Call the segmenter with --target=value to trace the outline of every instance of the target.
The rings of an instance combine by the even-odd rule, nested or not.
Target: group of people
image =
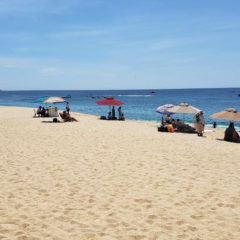
[[[203,114],[203,111],[201,111],[195,115],[194,119],[194,128],[183,122],[181,122],[178,118],[176,122],[175,120],[171,118],[170,114],[168,115],[167,115],[166,119],[162,119],[162,123],[160,127],[157,129],[160,131],[173,132],[178,131],[176,132],[193,133],[197,133],[199,137],[200,136],[203,136],[204,126],[205,126],[205,122]]]
[[[62,118],[64,122],[78,122],[78,120],[72,117],[71,118],[70,111],[70,105],[68,101],[66,104],[66,111],[63,111],[63,113],[59,113],[60,117]]]
[[[162,117],[162,125],[157,129],[160,131],[173,132],[177,131],[178,132],[197,133],[199,137],[200,136],[204,136],[203,135],[205,124],[205,120],[203,115],[203,111],[198,112],[194,117],[194,128],[180,121],[181,120],[177,119],[176,123],[175,120],[170,117],[172,116],[168,115],[164,120]],[[234,142],[240,143],[240,137],[238,133],[234,127],[234,123],[230,122],[229,126],[225,131],[224,139],[225,141]],[[214,121],[213,127],[214,129],[218,125]]]
[[[195,129],[181,121],[179,120],[181,119],[177,119],[177,121],[176,121],[169,116],[167,118],[162,120],[162,123],[160,127],[158,127],[158,131],[169,132],[178,132],[191,133],[195,133]]]
[[[63,113],[59,113],[60,117],[64,120],[63,121],[67,122],[71,122],[76,121],[77,123],[77,119],[74,118],[70,116],[70,106],[68,101],[66,104],[66,111],[63,111]],[[47,108],[45,108],[41,106],[39,106],[36,113],[38,117],[49,117],[49,109]],[[52,121],[57,122],[58,122],[56,118]]]
[[[116,114],[115,112],[115,108],[113,105],[112,110],[113,111],[109,111],[107,118],[109,120],[117,120]],[[122,109],[120,105],[118,108],[118,120],[125,120],[125,117],[122,111]]]
[[[40,117],[49,117],[48,109],[43,108],[45,107],[39,106],[37,110],[37,116]]]
[[[205,120],[203,115],[203,111],[201,111],[195,115],[194,120],[194,128],[182,122],[181,122],[178,118],[176,122],[169,114],[164,120],[162,117],[162,123],[160,127],[158,127],[159,132],[160,131],[167,132],[175,132],[196,133],[199,135],[197,136],[203,136],[204,129],[205,125]],[[230,122],[229,127],[225,130],[224,141],[236,142],[240,142],[240,137],[234,127],[234,122]],[[66,104],[66,111],[63,111],[63,113],[60,113],[61,118],[66,122],[71,122],[76,121],[78,120],[70,116],[70,106],[68,101]],[[37,116],[40,117],[48,117],[49,115],[48,110],[41,106],[39,106],[37,110]],[[117,119],[115,111],[115,107],[113,105],[112,110],[108,114],[107,120],[115,120]],[[122,109],[120,105],[118,108],[118,120],[125,120],[125,117],[122,111]],[[214,121],[214,128],[216,127],[216,123]]]

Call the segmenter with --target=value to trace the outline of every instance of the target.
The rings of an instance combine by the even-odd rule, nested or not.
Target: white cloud
[[[40,74],[42,74],[44,76],[53,76],[60,75],[64,74],[64,72],[54,67],[46,67],[48,68],[43,68],[39,70]]]
[[[62,15],[67,14],[82,8],[90,7],[94,7],[100,3],[101,5],[101,1],[97,0],[85,1],[87,0],[73,0],[69,1],[61,0],[40,0],[42,1],[36,0],[1,0],[0,3],[0,12],[3,13],[7,13],[12,15],[16,14],[29,13],[41,13],[54,14],[58,14]]]
[[[54,38],[58,38],[75,37],[87,37],[98,36],[105,35],[107,32],[103,30],[93,29],[75,29],[71,30],[65,30],[57,32],[50,33],[48,36]]]
[[[5,68],[22,68],[26,67],[27,63],[24,59],[12,58],[4,57],[0,57],[0,67]]]
[[[151,44],[153,45],[151,46],[152,50],[162,50],[171,48],[176,46],[177,44],[178,43],[173,41],[169,40],[171,41],[165,40],[161,41]]]

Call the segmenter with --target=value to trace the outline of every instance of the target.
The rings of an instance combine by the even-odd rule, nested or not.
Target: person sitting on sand
[[[46,109],[43,107],[42,106],[41,117],[45,117],[46,115]]]
[[[170,114],[167,114],[166,120],[165,118],[166,123],[169,123],[169,125],[172,121]]]
[[[177,119],[176,126],[177,129],[180,130],[184,128],[184,123],[181,122],[180,119]]]
[[[125,119],[125,117],[123,113],[122,113],[120,118],[119,119],[119,120],[124,121]]]
[[[167,126],[164,122],[160,125],[162,126],[158,126],[158,131],[161,132],[168,132],[168,130]]]
[[[177,130],[176,130],[177,132],[190,133],[194,133],[196,132],[195,129],[190,126],[186,124],[185,124],[178,119],[177,118],[176,127],[177,125]]]
[[[39,106],[37,110],[37,114],[39,118],[40,117],[42,112],[42,106]]]
[[[236,142],[240,142],[240,138],[238,133],[237,132],[234,127],[234,123],[232,121],[229,125],[229,127],[225,130],[225,134],[224,139],[225,141]]]
[[[70,116],[70,114],[65,111],[62,112],[64,113],[60,113],[61,118],[65,121],[63,122],[74,122],[72,121],[78,122],[78,120]]]
[[[174,128],[173,128],[172,124],[167,124],[166,127],[167,127],[167,131],[173,133],[174,132]]]
[[[177,127],[175,120],[176,119],[172,119],[172,125],[175,130]]]
[[[108,114],[108,115],[107,119],[110,120],[114,119],[113,118],[111,112],[111,110]]]

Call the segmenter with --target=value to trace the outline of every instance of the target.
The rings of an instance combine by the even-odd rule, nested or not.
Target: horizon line
[[[207,88],[201,87],[199,88],[161,88],[149,88],[143,89],[145,88],[133,89],[131,88],[127,89],[50,89],[38,90],[34,89],[28,90],[16,90],[18,89],[12,90],[8,90],[0,89],[0,93],[2,91],[36,91],[114,91],[131,90],[150,90],[148,91],[157,90],[184,90],[207,89],[239,89],[240,87],[211,87]]]

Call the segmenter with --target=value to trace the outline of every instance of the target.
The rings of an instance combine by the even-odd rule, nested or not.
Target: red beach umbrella
[[[125,104],[122,102],[117,100],[112,97],[106,97],[105,99],[97,101],[96,103],[99,105],[105,105],[112,106],[117,105],[119,106]]]

